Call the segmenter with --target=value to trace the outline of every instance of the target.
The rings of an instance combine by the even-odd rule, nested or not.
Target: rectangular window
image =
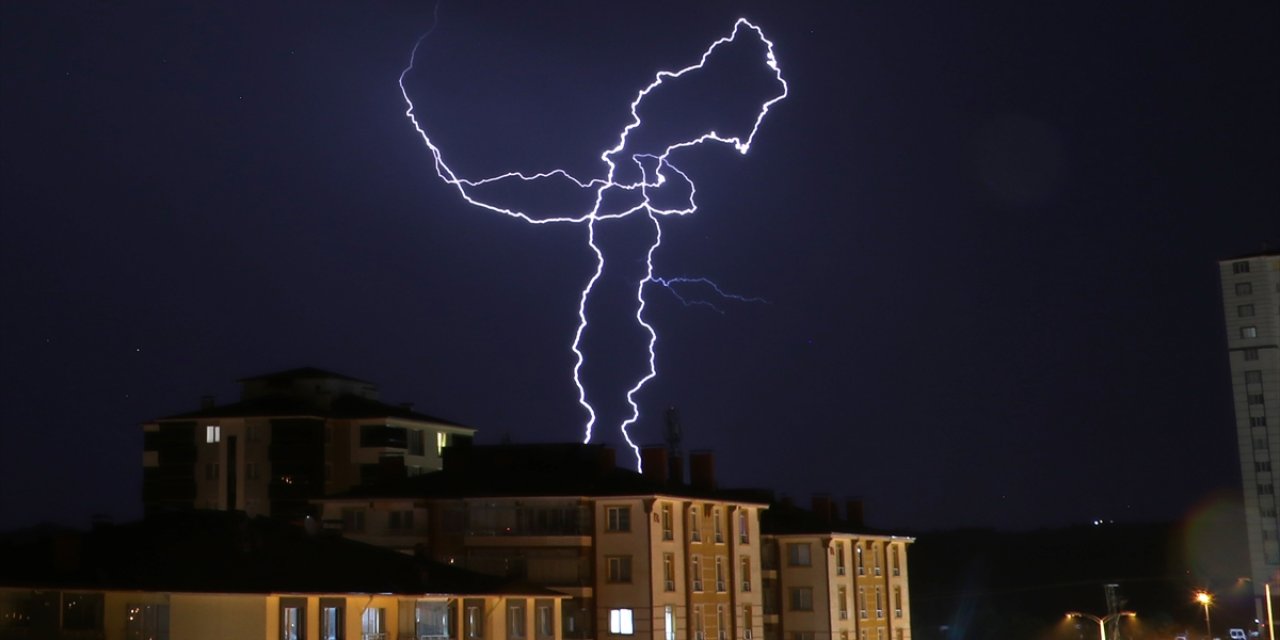
[[[788,543],[787,545],[789,566],[811,566],[810,547],[809,543]]]
[[[896,576],[900,576],[900,562],[899,549],[897,545],[892,546],[892,575]]]
[[[691,541],[698,542],[701,540],[700,529],[700,523],[699,514],[697,508],[693,506],[690,510],[689,524],[690,536]]]
[[[1245,361],[1255,361],[1259,359],[1258,349],[1254,348],[1249,348],[1243,350],[1242,356]]]
[[[675,586],[674,559],[674,554],[670,553],[665,553],[663,557],[663,576],[664,580],[663,587],[665,592],[675,592]]]
[[[749,529],[749,520],[746,510],[739,510],[737,519],[738,523],[738,532],[740,544],[748,544],[750,540]]]
[[[387,425],[372,424],[360,426],[360,447],[393,448],[403,449],[407,448],[408,433],[406,428]]]
[[[844,545],[843,542],[836,542],[835,545],[836,567],[836,573],[838,576],[842,576],[846,575],[846,569]]]
[[[632,556],[609,556],[607,559],[607,581],[611,583],[630,583],[632,579]]]
[[[705,631],[702,605],[694,605],[693,609],[694,629],[694,636],[695,640],[705,640]]]
[[[607,531],[612,532],[630,532],[630,514],[631,508],[628,506],[612,506],[606,508]]]
[[[1247,304],[1243,305],[1238,305],[1237,309],[1238,317],[1251,317],[1255,315],[1255,309],[1253,304]]]
[[[518,640],[526,637],[526,599],[509,599],[507,603],[507,616],[508,620],[507,637],[511,640]]]
[[[1254,416],[1249,418],[1251,427],[1265,427],[1267,423],[1266,422],[1266,416]]]
[[[876,618],[881,619],[884,617],[883,612],[883,601],[881,588],[878,585],[875,589],[875,604]]]
[[[894,586],[894,596],[895,618],[903,618],[902,595],[902,591],[901,587]]]
[[[751,565],[750,556],[740,556],[739,576],[741,592],[751,592]]]
[[[169,640],[169,605],[149,604],[126,604],[125,636],[126,640]]]
[[[537,636],[538,640],[552,640],[555,634],[554,623],[554,605],[552,601],[540,599],[535,601],[536,611],[536,622]]]
[[[1235,284],[1235,291],[1236,295],[1250,295],[1252,292],[1252,288],[1251,283],[1247,282],[1241,282]]]
[[[849,616],[847,590],[846,586],[838,586],[837,595],[838,604],[837,605],[839,617],[840,620],[846,620]]]
[[[753,611],[751,605],[743,605],[743,632],[742,636],[743,640],[751,640],[752,636],[753,620]]]
[[[385,608],[375,608],[371,607],[364,610],[361,618],[362,640],[386,640],[386,633]]]
[[[716,619],[717,621],[717,636],[718,640],[728,640],[726,616],[725,613],[724,605],[717,605]]]
[[[362,533],[365,529],[365,513],[363,509],[355,508],[342,508],[343,531],[350,533]]]
[[[1250,266],[1249,262],[1245,261],[1237,261],[1232,263],[1232,268],[1233,274],[1250,273]]]
[[[617,635],[631,635],[634,633],[633,618],[633,610],[628,608],[623,608],[619,609],[610,609],[609,622],[610,633]]]
[[[691,558],[691,575],[692,589],[695,593],[703,591],[701,557],[695,554]]]
[[[794,587],[790,589],[790,610],[797,611],[813,611],[813,589],[810,587]]]
[[[257,480],[259,476],[257,463],[253,462],[247,462],[245,466],[246,480]]]
[[[464,619],[464,634],[467,639],[478,639],[484,637],[484,601],[479,599],[466,599],[463,601]]]
[[[450,605],[444,601],[436,601],[420,600],[415,603],[415,614],[414,627],[416,640],[441,640],[451,637],[450,624]]]
[[[407,453],[410,455],[421,456],[425,455],[425,431],[414,429],[407,429]]]
[[[1274,494],[1274,486],[1270,484],[1260,484],[1257,491],[1259,495],[1270,495]]]
[[[674,607],[670,605],[666,605],[664,609],[664,640],[676,640],[676,624]]]
[[[879,545],[874,543],[870,545],[873,561],[873,571],[874,575],[878,576],[882,574],[881,565],[881,554]]]
[[[663,504],[661,510],[662,539],[668,541],[673,540],[673,517],[672,506],[669,504]]]
[[[320,627],[320,640],[342,640],[345,638],[344,617],[344,608],[340,606],[326,606],[326,603],[321,602]]]
[[[865,619],[868,617],[866,597],[865,588],[859,586],[857,597],[857,603],[859,611],[859,615],[861,619]]]
[[[280,640],[306,640],[306,598],[280,598]]]
[[[436,453],[438,456],[442,455],[443,449],[447,446],[447,442],[448,438],[446,433],[436,433]]]
[[[1240,337],[1248,339],[1257,337],[1257,330],[1256,326],[1246,326],[1240,328]]]
[[[246,429],[248,442],[257,442],[261,441],[261,426],[259,425],[249,424]]]
[[[713,518],[713,523],[714,543],[723,543],[724,541],[722,516],[720,508],[717,508],[713,510],[712,520]]]
[[[1255,404],[1260,405],[1265,403],[1265,400],[1263,394],[1247,394],[1247,403],[1253,405]]]
[[[413,510],[398,510],[389,512],[388,528],[394,531],[411,531],[413,528]]]
[[[1260,384],[1262,381],[1262,371],[1258,370],[1245,371],[1245,382],[1251,384]]]
[[[727,583],[725,575],[724,560],[722,557],[715,557],[716,592],[722,593],[727,590]]]
[[[218,443],[221,439],[221,433],[220,426],[212,425],[208,425],[206,428],[206,443]]]

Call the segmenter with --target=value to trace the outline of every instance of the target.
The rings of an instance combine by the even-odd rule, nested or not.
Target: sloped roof
[[[251,518],[237,512],[195,511],[154,516],[140,522],[99,528],[87,533],[0,537],[0,583],[11,586],[148,590],[153,591],[222,593],[370,593],[492,595],[505,594],[550,596],[555,594],[539,587],[526,586],[323,533],[311,534],[296,526],[264,518]]]
[[[209,418],[240,417],[312,416],[325,418],[344,419],[402,418],[470,429],[451,421],[412,410],[403,406],[387,404],[380,401],[353,395],[343,395],[334,398],[327,408],[305,399],[287,395],[273,395],[247,399],[237,402],[158,418],[157,421]]]
[[[242,378],[238,382],[265,380],[325,379],[335,379],[368,384],[373,384],[371,382],[337,373],[313,367],[301,367],[292,369]]]

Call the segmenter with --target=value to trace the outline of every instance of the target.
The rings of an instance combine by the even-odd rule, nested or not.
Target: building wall
[[[1265,584],[1270,583],[1273,589],[1280,588],[1280,519],[1278,515],[1277,481],[1280,474],[1280,254],[1220,262],[1228,356],[1231,369],[1233,395],[1252,578],[1260,618]]]

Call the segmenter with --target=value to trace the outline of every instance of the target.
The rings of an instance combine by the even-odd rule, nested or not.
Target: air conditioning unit
[[[883,618],[883,610],[881,609],[877,609],[876,611],[876,615],[877,619],[882,618]]]

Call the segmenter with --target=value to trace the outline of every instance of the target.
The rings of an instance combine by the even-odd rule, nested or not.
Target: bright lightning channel
[[[596,411],[587,400],[580,372],[586,357],[580,347],[582,337],[589,323],[586,310],[589,298],[604,269],[606,256],[596,241],[596,223],[642,212],[655,226],[654,242],[647,249],[645,275],[635,286],[636,307],[635,320],[648,334],[648,371],[627,391],[626,399],[632,413],[618,427],[635,454],[638,471],[641,467],[640,449],[631,439],[628,428],[640,418],[635,396],[656,374],[656,331],[644,318],[646,284],[653,283],[669,289],[684,305],[704,304],[718,311],[714,304],[700,300],[689,302],[672,285],[697,283],[709,286],[719,297],[748,302],[765,302],[761,299],[726,293],[706,278],[662,278],[654,275],[653,256],[663,240],[659,216],[674,215],[682,216],[696,212],[694,183],[687,175],[669,161],[672,151],[711,142],[730,145],[741,154],[746,154],[771,107],[788,96],[788,87],[775,57],[773,42],[766,38],[762,29],[743,18],[738,18],[729,35],[716,39],[703,52],[698,62],[674,71],[658,71],[650,83],[638,92],[630,104],[631,122],[623,128],[615,145],[602,151],[599,157],[608,168],[603,178],[581,179],[560,168],[532,173],[516,171],[475,179],[461,178],[446,164],[442,151],[431,139],[417,117],[414,104],[405,86],[405,79],[413,70],[419,48],[435,26],[416,41],[406,67],[399,76],[399,88],[408,107],[405,113],[431,153],[437,175],[471,205],[536,225],[555,223],[586,224],[588,245],[596,259],[595,270],[580,293],[578,308],[579,321],[571,348],[576,358],[572,379],[578,391],[578,401],[588,415],[583,443],[590,443],[597,418]],[[639,168],[640,180],[632,182],[615,181],[616,164],[612,157],[622,153],[631,132],[642,124],[638,108],[649,94],[664,83],[703,68],[717,48],[732,42],[745,32],[753,34],[765,45],[764,62],[781,88],[779,93],[762,104],[746,137],[720,135],[714,130],[668,145],[661,154],[633,153],[629,159]],[[578,188],[595,190],[594,204],[585,211],[551,217],[536,217],[523,210],[484,201],[472,192],[478,187],[511,180],[531,182],[553,179],[570,181]],[[664,208],[650,202],[647,190],[661,186],[673,176],[684,182],[690,191],[687,204]],[[641,202],[629,208],[614,212],[601,212],[605,191],[611,188],[640,192]],[[643,160],[649,160],[655,168],[651,177]]]

